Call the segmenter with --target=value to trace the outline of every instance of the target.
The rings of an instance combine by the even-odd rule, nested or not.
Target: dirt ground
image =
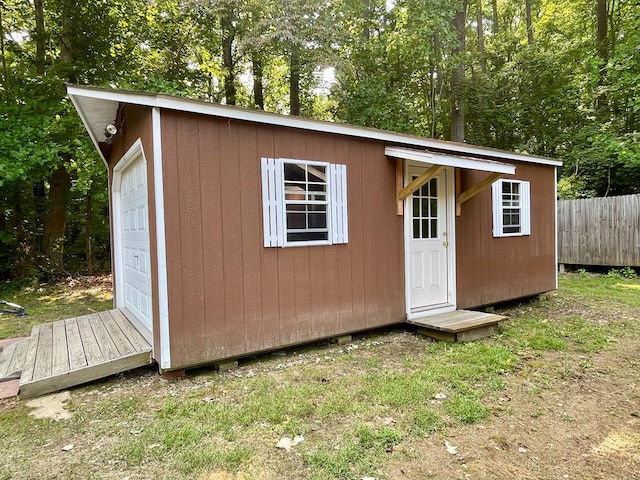
[[[591,356],[589,368],[569,375],[561,381],[532,394],[531,375],[543,380],[546,372],[566,368],[568,360],[560,353],[549,353],[531,361],[532,370],[523,369],[507,378],[505,394],[496,406],[497,417],[481,425],[473,425],[452,429],[447,437],[450,443],[458,447],[458,455],[447,454],[440,438],[436,436],[402,447],[413,451],[416,458],[409,461],[393,461],[389,470],[389,479],[582,479],[640,479],[640,339],[625,338],[612,348]]]

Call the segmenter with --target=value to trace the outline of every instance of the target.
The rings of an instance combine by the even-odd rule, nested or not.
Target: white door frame
[[[412,236],[412,213],[411,194],[404,200],[404,237],[405,259],[405,298],[407,319],[422,317],[456,310],[456,252],[455,215],[455,184],[454,180],[455,172],[453,167],[445,167],[446,205],[445,220],[448,241],[447,256],[447,292],[448,302],[444,306],[440,304],[436,307],[423,309],[412,312],[411,305],[411,277],[410,254],[410,243]],[[408,185],[410,181],[410,168],[419,168],[425,170],[430,166],[422,162],[404,161],[404,185]]]
[[[121,212],[122,206],[121,192],[122,172],[135,160],[141,156],[145,164],[147,162],[141,140],[139,137],[122,157],[118,161],[114,167],[113,172],[113,178],[111,190],[113,209],[113,247],[115,308],[125,308],[125,293],[122,237],[123,233]],[[153,345],[153,315],[154,295],[153,288],[151,288],[150,310],[151,328],[150,330],[138,320],[129,316],[128,318],[151,345]],[[147,203],[149,196],[149,183],[147,180]],[[149,232],[149,243],[151,239],[151,232]],[[149,215],[149,210],[147,207],[147,215]],[[149,225],[149,220],[147,217],[147,225]]]

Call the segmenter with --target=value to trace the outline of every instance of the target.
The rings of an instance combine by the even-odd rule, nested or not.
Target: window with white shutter
[[[499,237],[530,235],[530,184],[528,181],[516,180],[506,180],[502,179],[495,182],[492,186],[493,220],[493,237]]]
[[[324,162],[279,158],[262,158],[263,217],[264,239],[264,247],[273,247],[323,245],[348,243],[348,233],[346,181],[346,166]]]

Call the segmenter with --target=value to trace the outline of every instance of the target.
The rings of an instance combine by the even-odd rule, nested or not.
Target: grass
[[[403,331],[365,335],[351,351],[337,345],[315,345],[300,349],[290,367],[280,368],[281,357],[264,356],[246,363],[238,371],[220,374],[206,369],[191,373],[186,380],[167,383],[154,376],[134,373],[73,390],[69,406],[75,417],[65,423],[32,419],[23,401],[0,407],[0,439],[6,447],[7,465],[0,464],[0,478],[28,478],[47,467],[53,476],[104,478],[124,477],[135,471],[140,478],[290,478],[337,479],[386,478],[390,460],[415,457],[414,446],[428,438],[440,444],[454,430],[491,422],[514,410],[500,405],[509,378],[521,376],[533,397],[544,393],[592,368],[594,355],[616,344],[622,336],[638,335],[637,321],[640,308],[640,280],[602,275],[579,274],[562,276],[559,291],[548,300],[510,306],[503,311],[511,317],[494,338],[463,344],[436,343]],[[62,285],[13,292],[34,314],[29,320],[45,321],[111,306],[108,294],[84,283],[72,292]],[[280,437],[302,435],[305,440],[288,452],[274,448]],[[0,317],[0,337],[18,331],[13,318]],[[575,423],[574,413],[557,413],[564,425]],[[61,455],[60,446],[70,442],[79,445],[72,453]],[[563,355],[557,366],[549,362],[549,355]],[[95,461],[95,448],[100,448],[100,461]],[[216,477],[218,471],[230,476]]]
[[[50,285],[23,286],[21,289],[18,284],[10,283],[0,284],[0,299],[23,306],[28,315],[24,317],[19,317],[7,314],[0,316],[0,339],[16,337],[29,335],[34,325],[106,310],[112,308],[112,293],[110,275],[101,277],[85,277],[81,279],[67,279],[66,281]]]

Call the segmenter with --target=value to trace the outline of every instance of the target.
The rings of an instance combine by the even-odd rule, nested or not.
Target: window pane
[[[431,222],[431,238],[433,239],[438,238],[438,224],[437,219],[432,219]]]
[[[438,196],[437,185],[437,178],[434,178],[430,180],[430,193],[432,197],[436,197]]]
[[[430,215],[429,212],[429,201],[427,198],[423,198],[422,201],[422,215],[423,217],[427,217]]]
[[[292,230],[303,229],[307,229],[306,221],[306,217],[307,219],[306,213],[287,213],[287,228]]]
[[[433,217],[437,217],[438,213],[437,208],[437,199],[431,199],[430,202],[431,209],[430,210],[430,216]]]
[[[309,219],[309,223],[308,228],[326,228],[327,224],[326,220],[327,216],[326,213],[310,213],[308,217]]]
[[[326,183],[326,166],[308,166],[308,182],[316,182]]]
[[[420,199],[418,198],[413,198],[413,217],[420,217]]]
[[[302,182],[306,181],[306,169],[304,164],[286,163],[284,165],[284,175],[285,181],[297,181]]]
[[[413,238],[420,238],[420,220],[413,219]]]
[[[328,240],[328,232],[287,232],[287,241],[290,242],[320,241],[324,241]]]
[[[430,238],[429,235],[429,220],[425,219],[423,219],[422,222],[422,234],[421,238]]]

